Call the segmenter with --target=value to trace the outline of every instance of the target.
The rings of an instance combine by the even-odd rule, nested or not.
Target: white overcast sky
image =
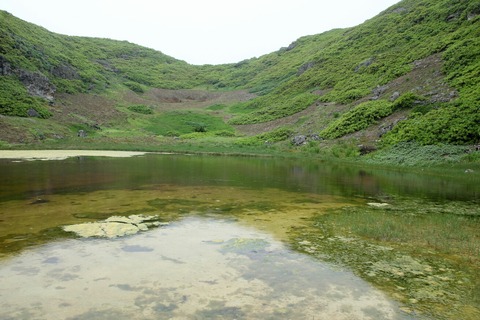
[[[5,10],[22,19],[44,27],[51,31],[63,34],[124,40],[158,50],[173,57],[194,64],[210,64],[231,63],[273,52],[288,45],[302,36],[320,33],[331,29],[355,26],[385,10],[400,0],[198,0],[0,0],[0,9]]]

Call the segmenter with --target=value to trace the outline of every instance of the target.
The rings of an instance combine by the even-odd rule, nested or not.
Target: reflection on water
[[[306,256],[291,251],[268,234],[244,227],[231,220],[200,218],[188,218],[179,222],[134,236],[112,240],[70,240],[52,243],[4,261],[0,273],[1,290],[0,295],[0,318],[59,319],[63,318],[82,319],[160,319],[168,318],[187,319],[215,319],[396,319],[400,317],[397,306],[388,301],[383,295],[349,272],[334,270]]]
[[[147,156],[122,159],[74,158],[63,161],[43,161],[15,163],[0,159],[0,170],[2,177],[0,184],[0,201],[15,199],[35,199],[46,194],[85,192],[107,189],[131,189],[146,185],[168,184],[180,186],[222,186],[254,188],[258,189],[269,188],[311,193],[347,196],[376,196],[384,194],[395,193],[408,196],[421,196],[434,199],[465,200],[480,199],[479,176],[475,173],[466,175],[462,169],[455,175],[446,177],[437,175],[376,169],[371,167],[356,167],[318,161],[260,158],[165,155],[149,155]]]
[[[0,318],[27,319],[67,318],[78,319],[140,319],[183,318],[202,319],[220,318],[231,319],[395,319],[402,316],[395,305],[352,273],[340,271],[320,262],[325,256],[313,242],[340,239],[348,242],[350,238],[335,238],[325,228],[319,236],[319,224],[312,228],[312,218],[327,211],[352,211],[350,206],[367,207],[366,203],[389,201],[393,195],[432,200],[439,203],[450,200],[471,201],[468,213],[480,198],[478,175],[441,176],[342,166],[323,162],[277,159],[165,155],[148,156],[123,159],[77,158],[60,161],[14,163],[0,160]],[[134,215],[158,216],[158,221],[171,224],[128,237],[113,239],[70,239],[75,236],[62,230],[62,226],[104,220],[112,216],[127,217]],[[288,250],[287,243],[315,256],[318,260]],[[421,210],[412,206],[397,209],[402,213],[411,214]],[[390,291],[411,289],[400,285],[392,289],[390,281]],[[355,258],[342,251],[345,258]],[[473,272],[469,277],[476,280]]]

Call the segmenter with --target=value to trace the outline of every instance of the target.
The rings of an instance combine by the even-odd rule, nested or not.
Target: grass
[[[369,155],[365,156],[364,161],[368,163],[397,165],[404,166],[416,166],[439,165],[474,162],[476,157],[478,157],[478,152],[468,153],[471,149],[467,146],[461,146],[441,144],[435,145],[428,145],[424,146],[414,142],[404,142],[388,147]]]
[[[360,237],[388,243],[402,243],[434,250],[449,255],[458,255],[468,262],[480,266],[480,236],[477,232],[480,221],[480,213],[476,208],[476,204],[466,204],[453,202],[447,203],[433,203],[428,206],[421,206],[421,212],[416,208],[419,204],[414,201],[400,201],[384,208],[372,208],[354,207],[346,209],[340,214],[327,216],[320,220],[328,224],[335,224],[336,228],[345,230],[346,234],[354,234]]]
[[[185,110],[187,111],[171,111],[163,113],[150,119],[150,123],[145,128],[147,131],[157,135],[170,136],[179,136],[196,132],[201,133],[225,132],[223,131],[234,133],[234,128],[226,124],[225,124],[221,118],[216,117],[204,112]]]
[[[314,229],[297,230],[294,247],[327,261],[351,268],[357,274],[380,288],[402,303],[404,311],[422,317],[438,319],[476,319],[480,314],[480,238],[478,231],[480,224],[480,213],[478,209],[479,202],[459,202],[455,201],[441,202],[409,198],[389,197],[387,201],[389,205],[382,207],[358,205],[331,210],[324,214],[318,214],[313,221]]]

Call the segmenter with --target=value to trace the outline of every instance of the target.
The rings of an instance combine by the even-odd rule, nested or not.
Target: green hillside
[[[274,150],[312,153],[332,152],[336,145],[368,145],[371,150],[379,148],[386,150],[398,144],[412,146],[445,144],[472,145],[480,143],[480,0],[404,0],[358,26],[300,38],[275,52],[233,64],[194,66],[157,51],[126,42],[103,39],[63,36],[21,20],[4,11],[0,11],[0,115],[0,143],[6,147],[67,147],[74,144],[83,147],[139,148],[185,150],[198,148],[214,151],[245,151],[246,146],[265,152],[265,137],[270,137],[267,152]],[[293,136],[305,136],[301,143],[290,143]],[[87,132],[88,138],[78,140],[79,129]]]

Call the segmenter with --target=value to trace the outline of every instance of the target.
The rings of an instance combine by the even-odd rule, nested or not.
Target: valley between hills
[[[59,35],[19,19],[4,11],[0,13],[0,149],[101,149],[233,154],[288,155],[365,161],[380,164],[408,165],[457,164],[477,166],[479,162],[480,124],[480,1],[462,1],[404,0],[358,26],[346,29],[335,29],[321,34],[303,37],[272,53],[233,64],[195,66],[153,50],[123,41]]]

